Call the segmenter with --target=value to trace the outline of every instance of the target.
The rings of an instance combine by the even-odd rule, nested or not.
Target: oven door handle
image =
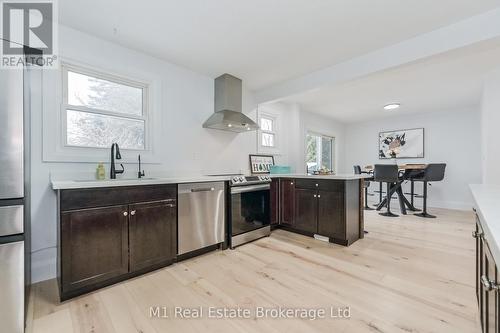
[[[243,186],[233,187],[231,189],[231,194],[235,194],[249,192],[263,190],[269,190],[270,188],[270,184],[260,184],[258,185]]]

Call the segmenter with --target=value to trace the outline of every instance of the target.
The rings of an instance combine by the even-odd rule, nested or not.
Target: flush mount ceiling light
[[[384,106],[384,109],[387,110],[394,110],[400,108],[401,105],[398,103],[390,103],[392,104],[388,104]]]

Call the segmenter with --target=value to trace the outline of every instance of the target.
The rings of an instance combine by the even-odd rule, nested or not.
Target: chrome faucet
[[[124,173],[124,168],[123,164],[120,164],[122,170],[116,170],[115,165],[115,157],[117,161],[118,160],[121,160],[121,156],[118,144],[117,143],[113,143],[111,147],[111,160],[110,175],[110,179],[116,179],[116,174],[120,174]]]
[[[139,153],[138,158],[138,178],[140,179],[145,176],[145,173],[143,169],[141,172],[141,156]]]

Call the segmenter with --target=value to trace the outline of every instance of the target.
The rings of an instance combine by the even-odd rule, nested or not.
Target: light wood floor
[[[346,248],[283,231],[275,231],[272,236],[240,247],[236,250],[219,251],[179,263],[161,270],[101,290],[61,304],[57,300],[56,283],[52,280],[34,285],[29,307],[29,332],[39,333],[104,332],[128,333],[173,332],[391,332],[479,332],[474,290],[474,244],[471,236],[473,217],[471,213],[450,210],[432,209],[440,218],[432,220],[409,216],[391,219],[379,217],[374,211],[366,214],[367,237]],[[183,307],[238,307],[252,309],[259,307],[313,308],[350,307],[351,319],[328,318],[315,320],[297,319],[206,319],[196,319],[150,318],[150,306]]]

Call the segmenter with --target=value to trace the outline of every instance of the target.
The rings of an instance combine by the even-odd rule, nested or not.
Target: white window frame
[[[279,150],[279,143],[280,139],[279,124],[278,126],[279,121],[278,116],[273,114],[267,113],[259,113],[257,118],[259,127],[258,134],[258,140],[259,152],[272,153],[277,153]],[[262,138],[262,134],[267,134],[265,133],[274,135],[274,146],[267,146],[263,145]],[[273,131],[264,130],[260,129],[261,123],[261,119],[267,119],[272,121],[273,125]]]
[[[331,158],[332,162],[331,171],[336,172],[336,140],[335,136],[323,134],[315,131],[309,130],[307,130],[304,139],[304,158],[305,172],[307,173],[308,171],[306,158],[307,156],[307,137],[308,135],[317,136],[321,138],[327,138],[332,140],[331,151]],[[318,150],[320,151],[321,149],[321,141],[320,139]],[[320,156],[322,155],[317,155]]]
[[[135,67],[125,67],[116,63],[110,63],[106,60],[92,58],[86,59],[87,63],[73,58],[60,57],[61,65],[58,70],[52,70],[40,71],[40,76],[35,76],[35,80],[40,80],[40,86],[35,82],[32,94],[32,107],[37,108],[37,102],[42,108],[42,116],[40,120],[42,124],[42,162],[60,162],[91,163],[102,162],[109,163],[109,148],[95,148],[66,145],[66,116],[64,111],[66,107],[65,103],[63,78],[64,80],[63,65],[91,75],[99,75],[105,79],[112,78],[112,81],[120,80],[124,82],[145,85],[147,89],[143,96],[143,108],[148,121],[145,125],[145,150],[121,149],[123,158],[120,162],[126,164],[137,164],[137,155],[141,153],[143,164],[159,164],[162,160],[158,150],[158,146],[165,145],[162,141],[162,77],[158,73],[146,71]],[[125,117],[121,113],[119,117]]]
[[[149,89],[149,85],[146,83],[135,81],[114,75],[79,66],[72,65],[65,63],[61,63],[63,98],[61,109],[61,119],[62,141],[64,146],[81,149],[109,149],[108,147],[82,146],[72,145],[68,143],[67,132],[67,110],[79,111],[99,115],[111,116],[119,118],[138,120],[144,121],[144,149],[133,149],[121,148],[121,150],[127,150],[139,152],[147,151],[150,143],[149,135],[150,131],[149,126],[148,109]],[[140,116],[104,110],[96,108],[91,108],[84,106],[73,105],[69,104],[68,91],[68,72],[72,72],[85,75],[115,83],[121,84],[127,86],[142,89],[142,115]]]

